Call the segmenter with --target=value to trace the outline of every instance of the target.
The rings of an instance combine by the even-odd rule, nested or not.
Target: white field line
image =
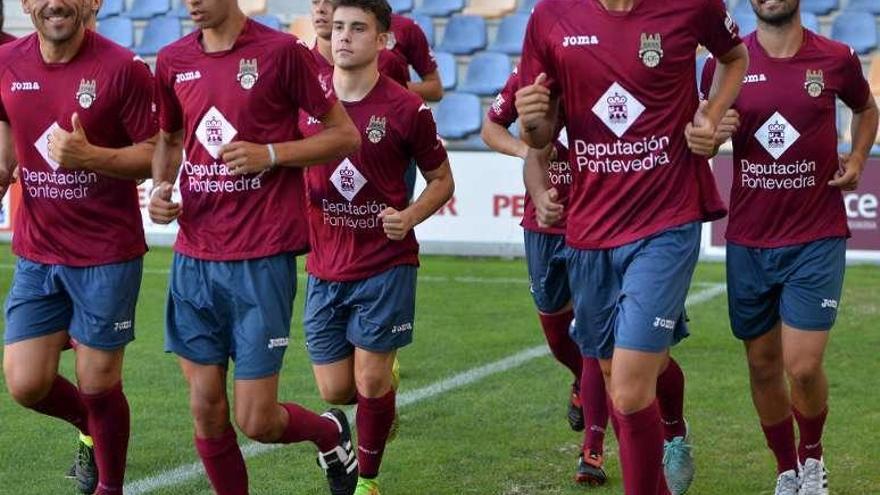
[[[521,366],[533,360],[550,354],[545,344],[535,347],[529,348],[494,362],[467,370],[418,389],[405,392],[397,396],[397,407],[402,408],[428,400],[443,394],[469,385],[496,374],[503,373]],[[204,474],[204,469],[200,461],[180,466],[128,484],[123,488],[127,495],[142,495],[161,489],[185,483]],[[725,284],[715,284],[688,297],[685,305],[694,306],[707,302],[725,291]],[[245,458],[255,457],[283,447],[284,445],[266,444],[250,442],[240,447]],[[351,420],[352,411],[348,411]]]

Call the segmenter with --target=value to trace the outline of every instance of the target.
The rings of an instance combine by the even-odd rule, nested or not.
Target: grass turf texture
[[[610,483],[602,489],[581,488],[572,482],[581,435],[569,431],[564,414],[571,377],[547,355],[509,371],[403,408],[401,434],[386,452],[380,479],[384,495],[533,494],[622,493],[616,448],[610,432],[607,452]],[[523,261],[425,257],[420,275],[415,343],[402,352],[402,393],[544,343],[532,305]],[[698,473],[690,494],[769,494],[774,482],[774,462],[764,443],[749,396],[742,345],[730,335],[724,294],[690,309],[693,336],[673,352],[688,376],[686,413],[691,425]],[[831,385],[831,412],[826,430],[825,447],[832,492],[850,495],[877,493],[880,481],[876,460],[880,454],[875,435],[880,416],[877,350],[880,346],[880,267],[857,266],[848,270],[840,317],[826,358]],[[137,317],[137,340],[128,348],[124,380],[133,415],[127,478],[129,483],[196,461],[184,382],[173,356],[163,353],[163,316],[170,251],[157,248],[148,255]],[[0,397],[0,494],[36,495],[74,493],[73,484],[62,477],[72,461],[76,437],[70,426],[22,409],[3,393]],[[323,494],[328,492],[310,445],[287,446],[248,460],[252,494]],[[327,408],[318,397],[304,349],[301,324],[305,277],[300,277],[291,342],[281,382],[280,399],[297,401],[318,411]],[[698,268],[692,294],[724,279],[723,264],[703,263]],[[168,495],[211,494],[208,482],[200,476],[185,483],[151,492]],[[11,282],[14,260],[6,248],[0,259],[0,290],[5,295]],[[71,378],[73,354],[68,351],[63,358],[62,373]]]

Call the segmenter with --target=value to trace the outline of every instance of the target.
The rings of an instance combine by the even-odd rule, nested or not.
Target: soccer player
[[[725,213],[705,158],[714,150],[714,129],[737,95],[748,62],[735,25],[720,0],[686,0],[672,3],[649,0],[546,0],[538,3],[529,21],[521,66],[522,87],[515,95],[522,136],[531,147],[541,149],[553,140],[560,99],[563,103],[573,177],[566,220],[567,261],[576,321],[573,333],[583,355],[600,359],[605,374],[618,434],[625,491],[630,495],[665,493],[684,494],[693,479],[693,464],[684,424],[679,424],[680,434],[666,443],[657,398],[658,378],[675,365],[668,359],[669,348],[687,334],[684,303],[699,253],[700,222],[720,217]],[[720,60],[719,91],[699,110],[694,78],[695,51],[701,43]],[[544,184],[532,184],[528,187],[536,204],[554,199]],[[704,142],[690,150],[685,134]],[[684,380],[679,370],[675,370],[675,380]]]
[[[401,55],[407,64],[413,68],[420,78],[420,82],[410,81],[408,85],[409,89],[422,97],[425,101],[436,102],[442,99],[444,92],[442,83],[436,61],[424,32],[413,20],[402,15],[392,14],[391,27],[388,33],[388,42],[386,47]]]
[[[331,91],[320,87],[313,58],[304,42],[246,18],[234,0],[186,0],[186,5],[197,30],[161,50],[156,64],[160,112],[160,136],[154,158],[150,216],[157,223],[179,222],[166,315],[166,349],[176,354],[189,385],[191,413],[194,419],[196,448],[216,493],[223,495],[248,494],[248,473],[231,424],[226,387],[228,360],[234,359],[234,417],[245,436],[263,443],[287,444],[309,440],[319,448],[318,463],[325,469],[332,494],[351,495],[357,480],[357,462],[351,447],[349,424],[343,412],[334,409],[320,416],[293,403],[278,403],[279,375],[288,340],[296,280],[295,254],[305,252],[308,245],[302,167],[342,156],[359,146],[358,133]],[[301,108],[320,118],[326,129],[309,139],[300,139],[296,116]],[[181,202],[172,201],[172,184],[180,169]]]
[[[739,128],[733,134],[734,176],[727,233],[727,276],[730,319],[734,336],[744,341],[749,367],[752,398],[768,444],[777,461],[776,495],[827,495],[828,491],[821,436],[828,412],[828,382],[823,369],[823,357],[838,310],[844,275],[848,226],[840,191],[855,190],[877,132],[878,109],[862,70],[859,58],[849,47],[802,28],[798,0],[751,1],[759,22],[757,31],[744,39],[751,61],[747,79],[731,113],[739,119]],[[837,97],[853,110],[852,153],[838,159],[835,111]],[[703,74],[703,94],[710,94],[716,62],[709,60]],[[799,445],[795,443],[794,422],[800,434]]]
[[[418,246],[412,229],[444,205],[452,195],[454,186],[446,152],[439,140],[431,111],[418,96],[378,73],[377,58],[387,41],[391,10],[385,0],[338,0],[333,19],[332,47],[335,64],[333,87],[363,137],[359,151],[306,171],[311,251],[306,264],[309,275],[304,322],[307,347],[320,393],[326,401],[336,404],[357,403],[358,461],[360,474],[356,495],[379,495],[377,478],[385,445],[395,414],[395,391],[392,386],[392,368],[397,350],[412,341],[414,318]],[[412,158],[417,162],[428,185],[412,204],[407,203],[404,173]],[[320,132],[323,125],[304,115],[299,122],[305,136]]]
[[[312,0],[310,10],[313,27],[317,35],[315,45],[312,49],[322,80],[325,84],[330,84],[331,76],[333,69],[333,60],[331,47],[332,19],[334,7],[334,0]],[[404,87],[408,87],[410,80],[408,65],[402,55],[390,50],[382,50],[379,54],[379,71]]]
[[[5,192],[15,165],[11,148],[14,143],[22,189],[22,202],[17,212],[13,250],[19,258],[6,306],[4,372],[9,393],[21,405],[68,422],[81,431],[81,442],[74,472],[80,492],[103,494],[122,494],[130,424],[129,406],[121,382],[124,347],[134,339],[135,309],[146,248],[136,190],[136,180],[148,177],[157,128],[153,104],[153,80],[148,67],[133,54],[84,27],[83,20],[87,14],[82,0],[31,0],[23,4],[37,32],[0,48],[0,118],[12,138],[1,141],[0,187]],[[58,373],[60,354],[72,338],[77,342],[76,369],[78,388]]]
[[[502,153],[541,163],[531,167],[540,169],[555,192],[554,196],[561,207],[552,213],[560,217],[543,227],[534,203],[527,193],[523,221],[526,259],[530,278],[530,289],[547,342],[554,357],[571,371],[573,378],[567,416],[570,427],[575,431],[585,431],[583,447],[579,456],[576,482],[597,485],[604,484],[607,478],[603,469],[604,435],[608,420],[608,413],[604,380],[598,361],[594,358],[582,358],[578,346],[569,335],[573,312],[565,262],[565,227],[564,208],[571,179],[567,138],[564,128],[559,127],[552,145],[543,153],[529,153],[530,148],[507,129],[518,119],[514,101],[520,82],[517,68],[513,72],[484,118],[481,135],[489,147]]]

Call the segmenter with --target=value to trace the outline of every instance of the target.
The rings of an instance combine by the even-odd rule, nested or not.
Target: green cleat
[[[77,490],[81,493],[90,495],[94,493],[97,487],[98,481],[98,472],[94,456],[94,445],[91,437],[80,433],[79,436],[77,450],[73,465],[67,473],[67,477],[75,480]]]
[[[361,478],[359,477],[356,489],[353,495],[380,495],[379,487],[378,482],[374,479]]]

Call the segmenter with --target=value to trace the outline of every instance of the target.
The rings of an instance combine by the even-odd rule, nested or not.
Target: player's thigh
[[[537,309],[544,314],[554,314],[568,307],[571,301],[571,294],[565,260],[565,236],[541,233],[524,230],[524,240],[526,259],[530,283],[530,292]]]
[[[313,364],[313,373],[322,399],[333,404],[347,404],[351,402],[355,395],[356,389],[354,371],[354,355],[350,355],[336,361],[324,364]]]
[[[392,388],[392,369],[396,353],[396,349],[389,352],[375,352],[359,348],[355,351],[355,377],[358,391],[364,396],[372,398],[379,397],[387,393]]]
[[[769,330],[753,338],[744,341],[749,370],[753,378],[759,382],[779,377],[782,372],[784,364],[783,358],[782,323],[778,321]]]
[[[229,321],[228,308],[228,299],[221,289],[223,280],[228,279],[229,269],[226,262],[201,260],[174,253],[169,279],[169,286],[165,318],[165,350],[175,354],[184,360],[204,366],[221,366],[225,371],[232,349],[232,327]]]
[[[5,308],[4,343],[8,345],[57,333],[63,331],[65,340],[73,315],[73,304],[65,289],[57,277],[57,266],[33,262],[20,257],[17,262],[11,287],[6,299]]]
[[[846,249],[845,240],[840,237],[811,242],[797,247],[790,260],[791,268],[782,290],[780,305],[780,312],[783,322],[790,327],[802,330],[811,330],[826,332],[832,328],[836,320],[844,280]]]
[[[620,274],[613,267],[611,250],[591,250],[567,249],[565,253],[569,287],[570,286],[575,319],[571,331],[572,339],[577,343],[582,356],[607,360],[612,357],[614,347],[613,328],[621,280]]]
[[[64,267],[59,270],[59,275],[73,303],[73,315],[69,331],[70,335],[79,343],[98,350],[113,351],[123,347],[134,339],[135,331],[135,312],[140,289],[143,269],[143,258],[138,258],[130,261],[84,268]]]
[[[780,299],[782,288],[781,282],[785,274],[780,272],[776,263],[772,262],[777,256],[773,249],[752,248],[728,243],[726,250],[726,264],[728,307],[731,328],[735,337],[746,342],[758,340],[776,326],[780,318]]]
[[[379,353],[389,353],[410,344],[413,340],[417,267],[410,265],[399,265],[379,274],[353,284],[346,302],[351,311],[347,328],[347,338],[356,348]]]
[[[124,347],[112,350],[96,349],[81,343],[76,348],[76,373],[80,391],[89,394],[95,394],[109,389],[119,383],[122,378]]]
[[[224,366],[214,365],[206,365],[180,357],[179,364],[189,389],[191,410],[196,418],[228,417],[227,382],[227,371]]]
[[[59,360],[62,350],[68,342],[67,332],[56,332],[50,334],[19,341],[4,346],[3,362],[4,380],[11,395],[20,403],[27,405],[31,405],[37,402],[47,394],[58,373]]]
[[[243,430],[260,429],[254,425],[270,420],[275,413],[278,403],[278,394],[279,374],[255,379],[234,379],[234,408],[236,421]]]
[[[610,395],[616,408],[623,413],[631,413],[642,409],[650,404],[656,396],[656,386],[657,378],[668,361],[668,352],[646,352],[616,347],[612,358],[610,383],[611,383]]]
[[[289,343],[290,324],[296,288],[296,265],[293,255],[285,253],[278,255],[236,263],[230,277],[226,281],[225,289],[231,301],[229,313],[233,331],[233,358],[235,362],[235,380],[253,380],[277,375],[282,368],[284,355]]]
[[[823,364],[825,352],[830,338],[830,332],[812,329],[807,330],[795,328],[783,323],[781,334],[784,364],[788,374],[794,378],[804,378],[808,379],[821,371]]]
[[[315,369],[328,369],[321,376],[327,376],[328,387],[338,381],[331,379],[336,375],[333,364],[351,360],[355,347],[347,340],[347,331],[350,309],[345,300],[350,284],[348,283],[323,280],[310,275],[307,282],[306,297],[303,324],[307,352]],[[320,379],[316,371],[316,379]],[[333,392],[330,396],[337,395]]]
[[[688,335],[685,308],[685,302],[699,254],[700,238],[700,224],[691,223],[665,231],[645,240],[614,250],[615,263],[623,272],[622,287],[617,305],[617,317],[615,323],[614,340],[616,350],[621,348],[648,353],[662,353]]]

